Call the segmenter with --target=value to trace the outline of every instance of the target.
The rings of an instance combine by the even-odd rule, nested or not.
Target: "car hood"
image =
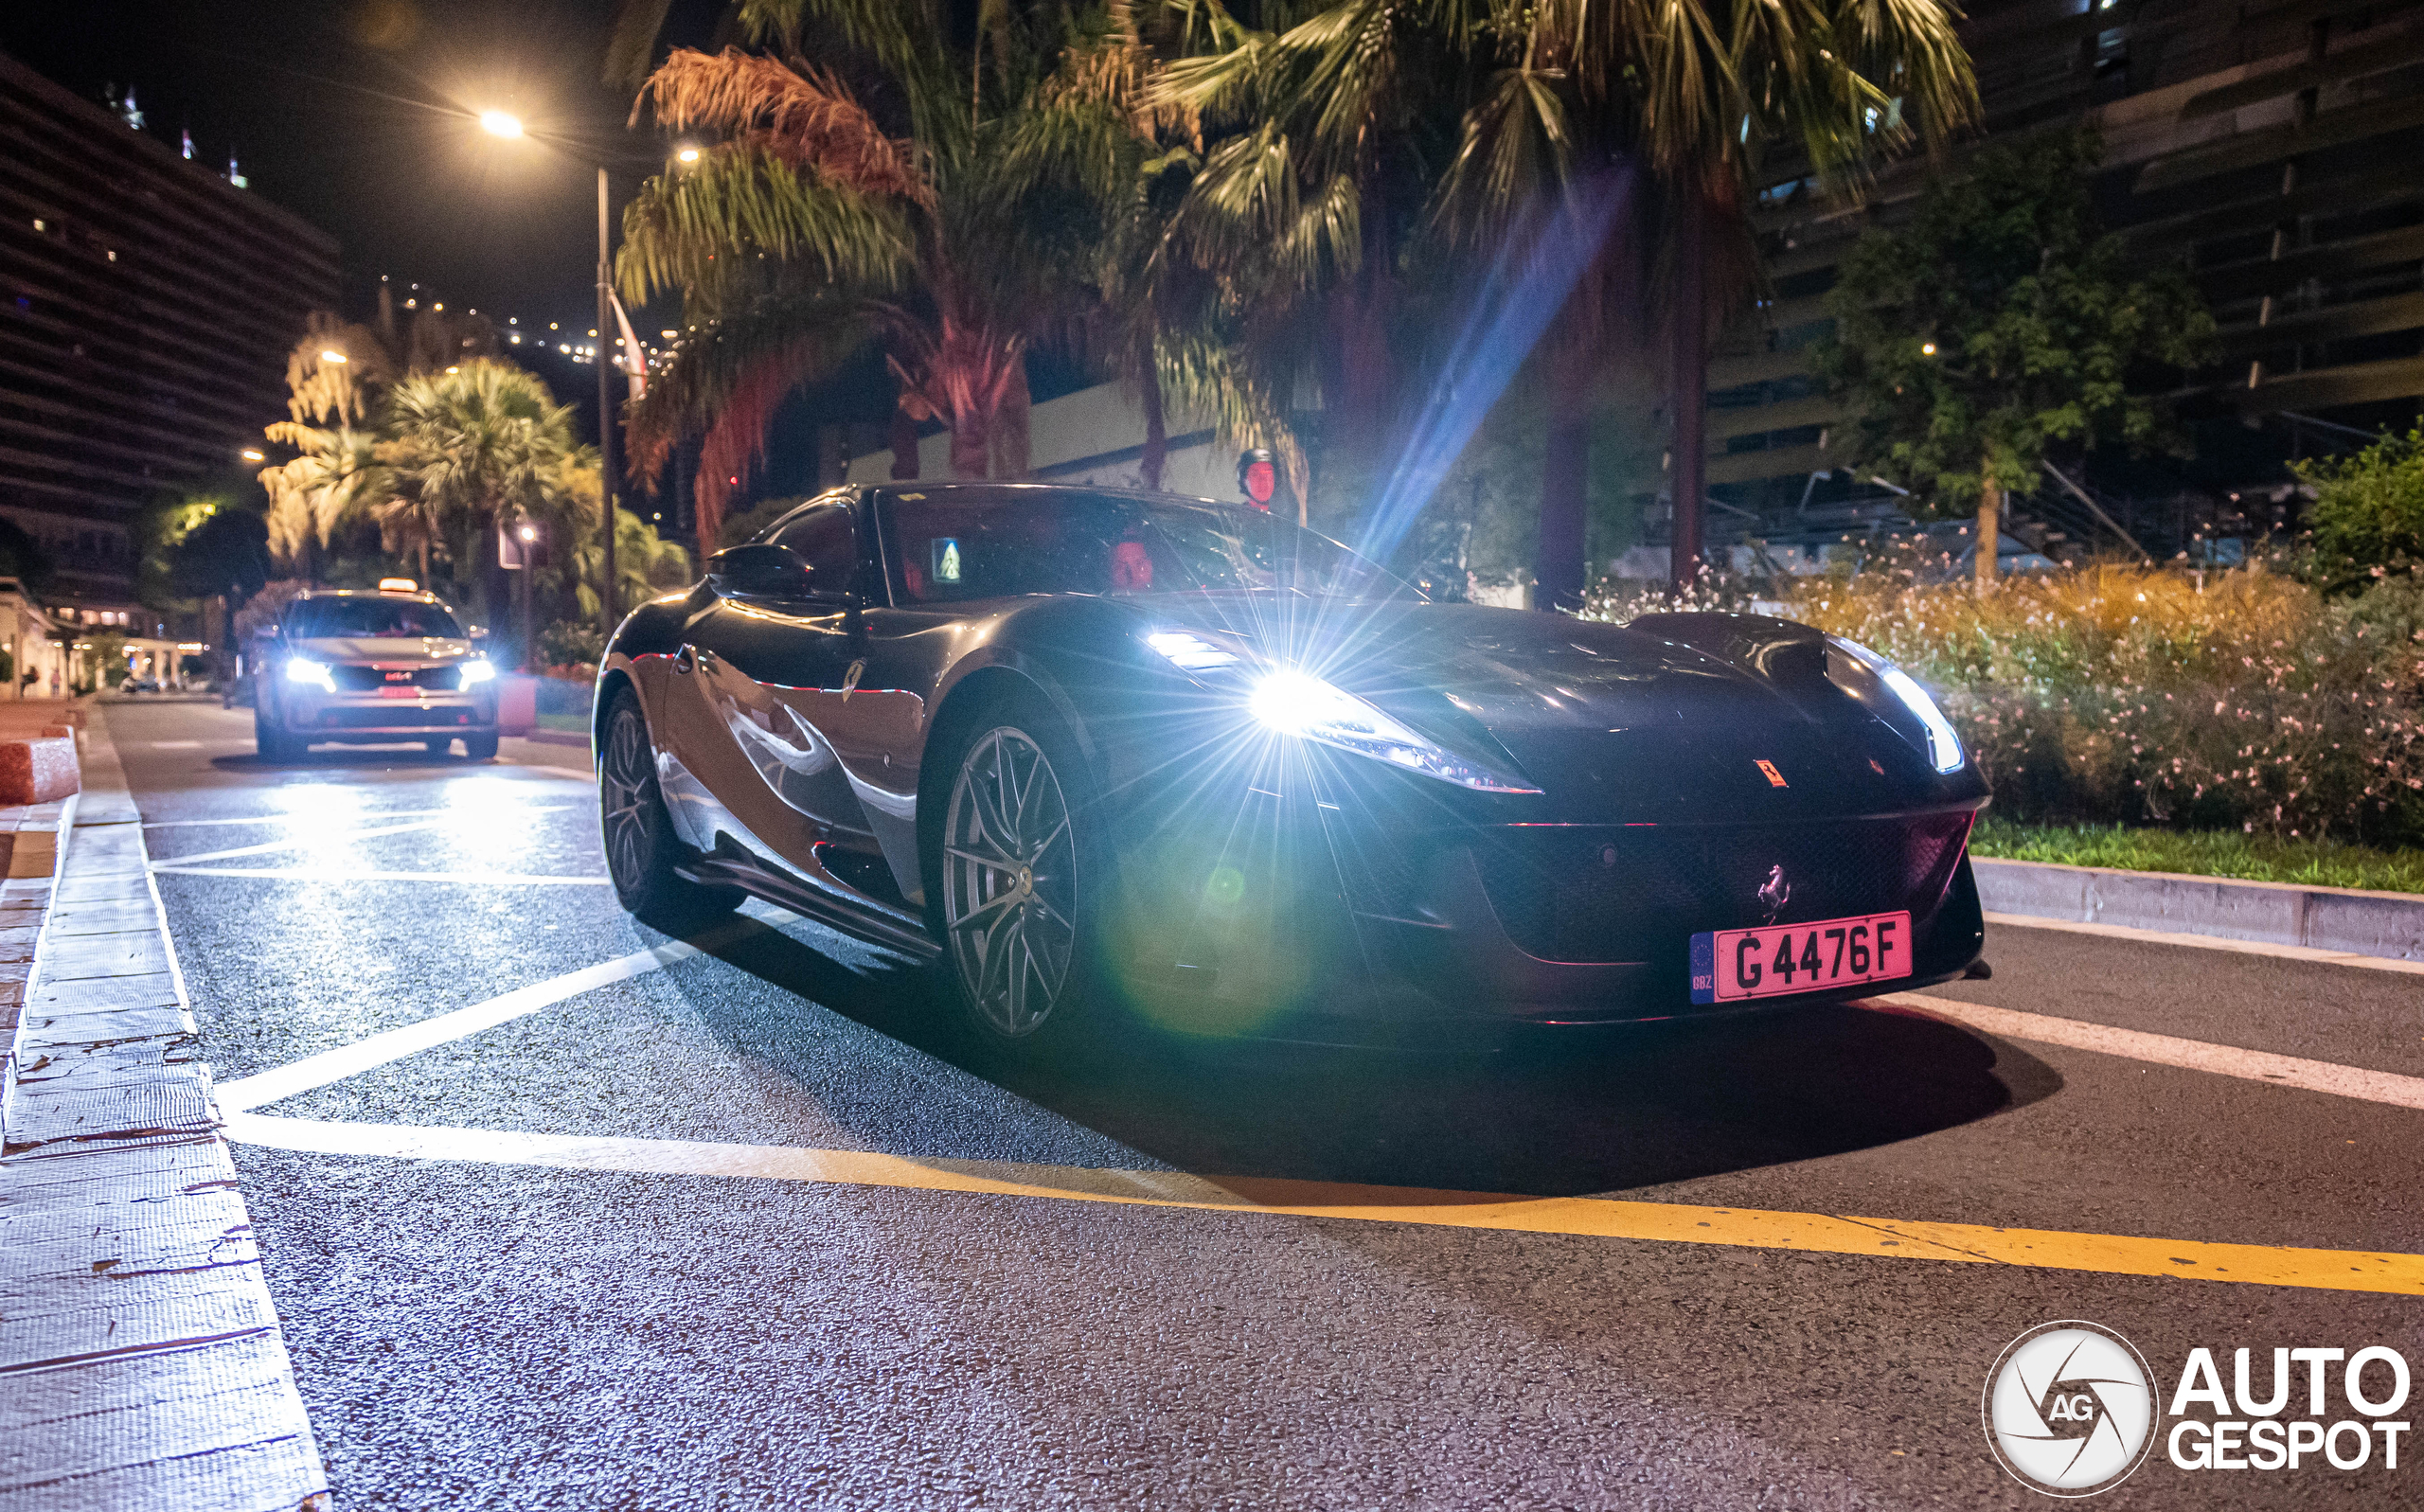
[[[1234,633],[1274,661],[1292,663],[1372,702],[1441,742],[1544,791],[1551,817],[1571,822],[1731,821],[1765,813],[1808,817],[1890,809],[1946,794],[1908,744],[1849,699],[1790,693],[1745,667],[1656,634],[1563,615],[1449,604],[1296,607],[1206,600],[1167,617],[1190,627]]]
[[[461,660],[473,653],[470,641],[456,638],[387,638],[344,637],[297,639],[292,643],[294,653],[315,660],[336,662],[423,663],[436,664]]]

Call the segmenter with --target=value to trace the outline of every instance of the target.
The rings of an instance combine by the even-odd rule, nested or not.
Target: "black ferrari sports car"
[[[916,484],[830,491],[712,560],[697,587],[637,609],[612,639],[598,683],[594,727],[609,871],[627,908],[680,931],[752,895],[938,966],[972,1026],[999,1042],[1052,1043],[1115,1011],[1206,1033],[1246,1033],[1296,1014],[1570,1023],[1646,1019],[1837,999],[1955,977],[1980,956],[1984,928],[1966,843],[1987,789],[1933,700],[1910,677],[1863,647],[1777,618],[1654,614],[1624,626],[1431,600],[1336,543],[1250,507],[1086,487]]]

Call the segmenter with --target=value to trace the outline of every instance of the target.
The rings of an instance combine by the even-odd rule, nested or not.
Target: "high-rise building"
[[[1772,299],[1712,352],[1707,481],[1738,507],[1788,503],[1840,459],[1831,433],[1842,413],[1808,375],[1808,345],[1826,328],[1825,293],[1859,233],[1907,214],[1929,172],[1954,171],[1979,142],[2013,141],[2033,133],[2093,128],[2105,145],[2096,203],[2140,261],[2185,268],[2220,323],[2220,364],[2194,377],[2183,409],[2201,420],[2201,459],[2170,475],[2151,467],[2100,497],[2105,509],[2161,548],[2199,526],[2197,506],[2227,518],[2244,482],[2286,484],[2279,459],[2413,420],[2424,391],[2424,9],[2411,0],[1975,0],[1961,32],[1978,69],[1985,130],[1939,164],[1905,163],[1857,207],[1832,203],[1789,164],[1760,185],[1755,212]],[[2063,513],[2069,491],[2050,484],[2039,490],[2050,512]],[[2072,528],[2112,545],[2113,533],[2084,516]],[[2283,506],[2269,498],[2244,524],[2261,528]]]
[[[332,307],[338,287],[335,240],[0,54],[0,515],[32,535],[58,570],[49,596],[115,617],[134,609],[134,525],[140,509],[164,490],[258,465],[242,454],[261,445],[263,424],[284,417],[285,358],[312,309]]]

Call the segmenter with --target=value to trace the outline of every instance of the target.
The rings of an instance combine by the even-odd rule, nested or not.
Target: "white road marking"
[[[156,740],[150,743],[152,750],[189,750],[202,748],[204,741],[187,739],[188,740]]]
[[[500,997],[428,1019],[277,1068],[221,1084],[216,1093],[223,1110],[250,1111],[436,1046],[468,1037],[596,988],[662,969],[721,943],[732,927],[720,925],[700,934],[705,946],[676,940],[515,989]],[[776,925],[799,921],[791,912],[755,898],[742,902],[738,912],[759,922]]]
[[[2198,934],[2158,931],[2106,923],[2054,919],[2036,916],[1990,912],[1984,914],[1985,920],[1998,927],[2019,927],[2076,933],[2135,941],[2237,952],[2412,974],[2424,974],[2424,961],[2406,960],[2285,944],[2242,940]]]
[[[428,872],[391,870],[336,870],[304,867],[257,868],[162,865],[152,866],[154,873],[330,882],[364,881],[402,881],[476,885],[534,885],[611,886],[611,879],[604,876],[564,876],[479,872]]]
[[[430,1048],[472,1035],[602,986],[650,972],[700,953],[698,947],[680,941],[670,942],[523,987],[480,1004],[448,1012],[266,1072],[219,1084],[216,1094],[223,1110],[241,1112],[265,1106]]]
[[[305,845],[340,843],[470,823],[492,823],[495,815],[456,811],[449,814],[391,825],[331,833],[316,832],[242,846],[173,857],[152,863],[155,869],[166,866],[182,867],[193,863],[295,848]],[[564,811],[561,808],[516,809],[515,813],[548,813]]]
[[[1864,1001],[1867,1005],[1935,1018],[2005,1038],[2079,1049],[2142,1061],[2411,1109],[2424,1110],[2424,1078],[1913,993],[1888,993]]]
[[[329,816],[320,812],[287,811],[275,814],[143,822],[142,828],[244,826],[262,826],[285,823],[325,822]],[[375,820],[416,818],[461,811],[451,809],[386,810],[356,814],[357,818]]]

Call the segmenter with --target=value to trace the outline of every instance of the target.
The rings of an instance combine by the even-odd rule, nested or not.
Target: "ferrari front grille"
[[[1957,813],[1752,829],[1671,827],[1514,828],[1498,831],[1474,848],[1485,889],[1502,924],[1520,949],[1543,959],[1578,962],[1682,960],[1693,933],[1756,926],[1772,921],[1759,894],[1779,867],[1789,897],[1773,917],[1786,923],[1907,909],[1920,926],[1946,896],[1972,816]]]

